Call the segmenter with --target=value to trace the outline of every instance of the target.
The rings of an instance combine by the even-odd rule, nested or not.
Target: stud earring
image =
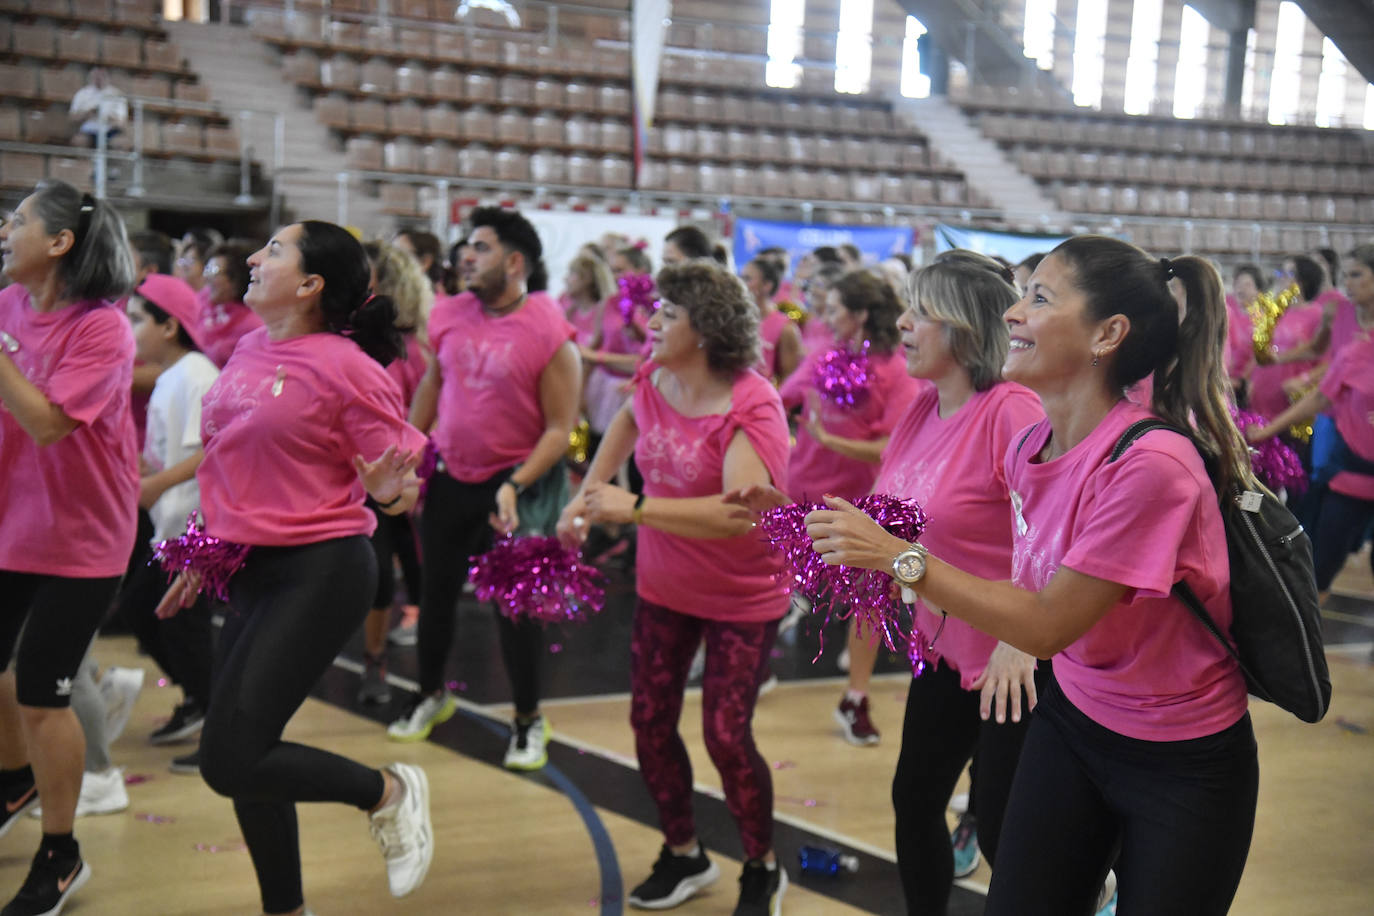
[[[1099,364],[1100,354],[1094,352],[1093,359],[1091,365],[1096,368]]]

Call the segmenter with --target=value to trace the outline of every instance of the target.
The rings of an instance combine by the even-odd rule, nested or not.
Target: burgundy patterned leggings
[[[657,808],[668,845],[683,846],[696,836],[692,802],[693,777],[689,755],[678,730],[685,685],[692,658],[704,636],[706,648],[706,664],[702,683],[704,739],[707,751],[720,774],[727,805],[738,826],[747,858],[759,858],[772,849],[773,795],[770,768],[755,746],[751,725],[760,681],[780,622],[730,623],[693,617],[641,599],[635,613],[631,649],[632,706],[631,719],[641,773]]]

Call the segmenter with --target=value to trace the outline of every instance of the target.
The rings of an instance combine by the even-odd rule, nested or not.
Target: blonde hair
[[[576,273],[589,283],[590,288],[589,293],[594,301],[599,302],[607,300],[617,289],[615,278],[605,260],[589,254],[579,254],[569,262],[568,271]]]
[[[434,301],[433,286],[416,259],[398,247],[384,241],[373,241],[364,245],[376,276],[374,294],[388,296],[396,306],[396,327],[406,333],[423,333]]]

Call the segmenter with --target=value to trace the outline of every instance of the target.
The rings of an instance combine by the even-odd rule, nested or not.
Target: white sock
[[[867,695],[865,691],[856,690],[851,688],[846,690],[845,699],[855,703],[859,703],[866,698]]]

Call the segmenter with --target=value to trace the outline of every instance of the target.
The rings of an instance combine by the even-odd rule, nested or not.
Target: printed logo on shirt
[[[1057,570],[1059,560],[1064,554],[1062,543],[1064,532],[1060,530],[1047,530],[1045,526],[1027,523],[1024,498],[1013,489],[1011,495],[1016,521],[1012,558],[1013,581],[1022,587],[1036,590],[1044,588]]]
[[[56,682],[56,695],[60,697],[71,696],[73,683],[71,678],[59,678]]]
[[[698,479],[702,472],[701,441],[685,441],[678,430],[664,428],[656,425],[641,433],[638,463],[646,479],[679,488]]]
[[[875,486],[875,491],[897,494],[913,499],[922,504],[931,503],[933,494],[941,489],[950,459],[949,455],[941,455],[932,462],[927,456],[908,462],[900,462],[887,477],[879,480]]]
[[[514,343],[510,341],[500,342],[483,339],[479,340],[463,339],[452,350],[456,380],[470,391],[488,390],[505,384],[514,369],[512,354]]]
[[[254,413],[275,381],[275,375],[259,375],[255,377],[243,371],[227,369],[207,392],[203,400],[202,414],[204,429],[207,436],[215,435]]]

